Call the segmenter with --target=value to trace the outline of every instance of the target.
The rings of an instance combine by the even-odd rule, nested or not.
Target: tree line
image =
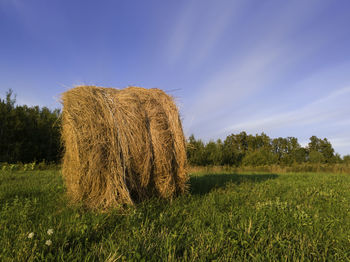
[[[264,133],[253,135],[242,132],[238,134],[231,134],[223,141],[219,139],[216,142],[212,141],[205,143],[191,135],[187,141],[187,156],[189,164],[202,166],[213,165],[248,166],[275,165],[291,165],[295,163],[350,163],[350,155],[345,156],[341,159],[340,155],[335,153],[331,144],[326,138],[322,139],[312,136],[308,145],[304,148],[298,143],[298,139],[294,137],[281,138],[276,138],[272,139]],[[8,90],[4,99],[0,99],[0,162],[15,163],[20,162],[24,163],[35,162],[60,162],[62,155],[62,149],[60,140],[61,120],[61,113],[59,109],[50,110],[46,107],[41,108],[37,106],[30,107],[25,105],[22,106],[16,105],[16,98],[12,90]]]
[[[0,98],[0,162],[6,162],[11,163],[22,162],[22,163],[47,161],[48,162],[59,162],[61,158],[60,127],[60,109],[51,110],[46,107],[40,108],[37,106],[29,107],[25,105],[21,106],[16,105],[16,98],[11,89],[6,94],[5,100]]]
[[[337,163],[350,163],[350,155],[342,157],[335,152],[331,144],[327,138],[321,139],[315,136],[312,136],[307,146],[303,147],[300,145],[297,138],[293,137],[282,138],[282,137],[272,139],[264,133],[254,135],[248,134],[244,131],[238,134],[231,134],[223,141],[219,139],[216,142],[212,141],[205,143],[199,139],[195,139],[194,135],[190,136],[187,142],[187,156],[189,164],[201,166],[214,165],[245,166],[280,165],[288,165],[306,163],[334,164]]]

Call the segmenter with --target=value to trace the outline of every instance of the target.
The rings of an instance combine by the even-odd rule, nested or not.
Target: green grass
[[[59,171],[40,171],[20,172],[0,172],[0,261],[41,261],[46,260],[69,261],[142,261],[172,261],[176,260],[187,261],[231,260],[274,261],[318,260],[323,261],[350,261],[350,175],[313,173],[303,174],[248,174],[214,173],[210,174],[196,173],[191,175],[191,189],[189,194],[179,197],[171,202],[153,199],[128,208],[122,212],[117,210],[102,214],[84,211],[82,207],[70,206],[65,197],[65,189]],[[52,236],[47,234],[48,229],[54,229]],[[44,243],[50,239],[53,245],[48,246]],[[27,238],[30,232],[34,233],[33,239]]]

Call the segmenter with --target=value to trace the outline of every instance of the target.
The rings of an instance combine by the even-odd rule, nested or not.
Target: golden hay
[[[188,178],[186,171],[186,157],[185,140],[179,115],[178,110],[172,98],[159,89],[147,89],[136,87],[130,87],[122,90],[89,86],[78,86],[62,94],[63,111],[62,116],[62,140],[65,148],[62,171],[69,194],[73,201],[83,203],[86,207],[103,209],[132,203],[154,196],[162,198],[170,198],[186,191]]]

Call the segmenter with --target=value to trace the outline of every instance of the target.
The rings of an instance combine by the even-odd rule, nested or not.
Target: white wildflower
[[[48,229],[47,232],[48,235],[52,235],[53,233],[53,229]]]
[[[52,241],[50,240],[48,240],[44,243],[48,246],[50,246],[52,243]]]
[[[32,232],[28,234],[28,238],[31,239],[34,237],[34,232]]]

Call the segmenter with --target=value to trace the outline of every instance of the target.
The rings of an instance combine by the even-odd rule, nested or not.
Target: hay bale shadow
[[[204,195],[208,193],[212,190],[218,188],[223,188],[229,183],[239,184],[245,182],[260,183],[270,179],[275,179],[279,176],[276,174],[237,174],[233,173],[231,174],[209,174],[201,176],[192,176],[190,179],[190,193],[193,195]]]

